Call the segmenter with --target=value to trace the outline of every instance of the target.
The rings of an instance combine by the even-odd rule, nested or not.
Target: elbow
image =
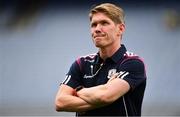
[[[60,106],[56,104],[55,106],[55,110],[58,112],[62,111],[61,110],[61,107]]]
[[[55,110],[58,112],[63,111],[64,106],[62,105],[64,105],[60,99],[56,99],[55,102]]]
[[[58,105],[55,105],[55,110],[58,112],[62,111],[61,110]]]

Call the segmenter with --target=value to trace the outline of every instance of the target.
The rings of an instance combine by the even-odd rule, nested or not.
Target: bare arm
[[[118,98],[122,96],[129,91],[130,87],[128,83],[126,81],[116,77],[118,77],[118,74],[113,75],[112,77],[106,84],[93,87],[89,88],[84,88],[81,90],[77,92],[77,95],[84,100],[91,104],[98,105],[106,105],[111,103],[118,99]]]
[[[59,91],[57,93],[55,101],[56,109],[58,111],[76,112],[80,112],[89,110],[95,108],[96,108],[96,107],[88,103],[82,99],[76,96],[76,91],[72,88],[66,85],[62,84],[60,87]]]

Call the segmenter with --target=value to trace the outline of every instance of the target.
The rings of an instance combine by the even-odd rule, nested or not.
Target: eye
[[[104,25],[108,25],[110,23],[106,21],[102,21],[101,24]]]
[[[97,23],[92,23],[91,26],[92,28],[97,26]]]

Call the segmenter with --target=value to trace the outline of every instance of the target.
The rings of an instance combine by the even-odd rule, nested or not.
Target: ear
[[[125,31],[125,24],[122,23],[118,25],[120,34],[124,33]]]
[[[125,31],[125,24],[117,24],[118,28],[117,26],[118,30],[118,31],[117,35],[121,37],[122,35]]]

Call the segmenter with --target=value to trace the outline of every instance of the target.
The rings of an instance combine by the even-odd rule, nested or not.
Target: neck
[[[122,46],[120,44],[115,47],[111,47],[101,48],[99,49],[100,57],[104,60],[109,57],[110,57]]]

